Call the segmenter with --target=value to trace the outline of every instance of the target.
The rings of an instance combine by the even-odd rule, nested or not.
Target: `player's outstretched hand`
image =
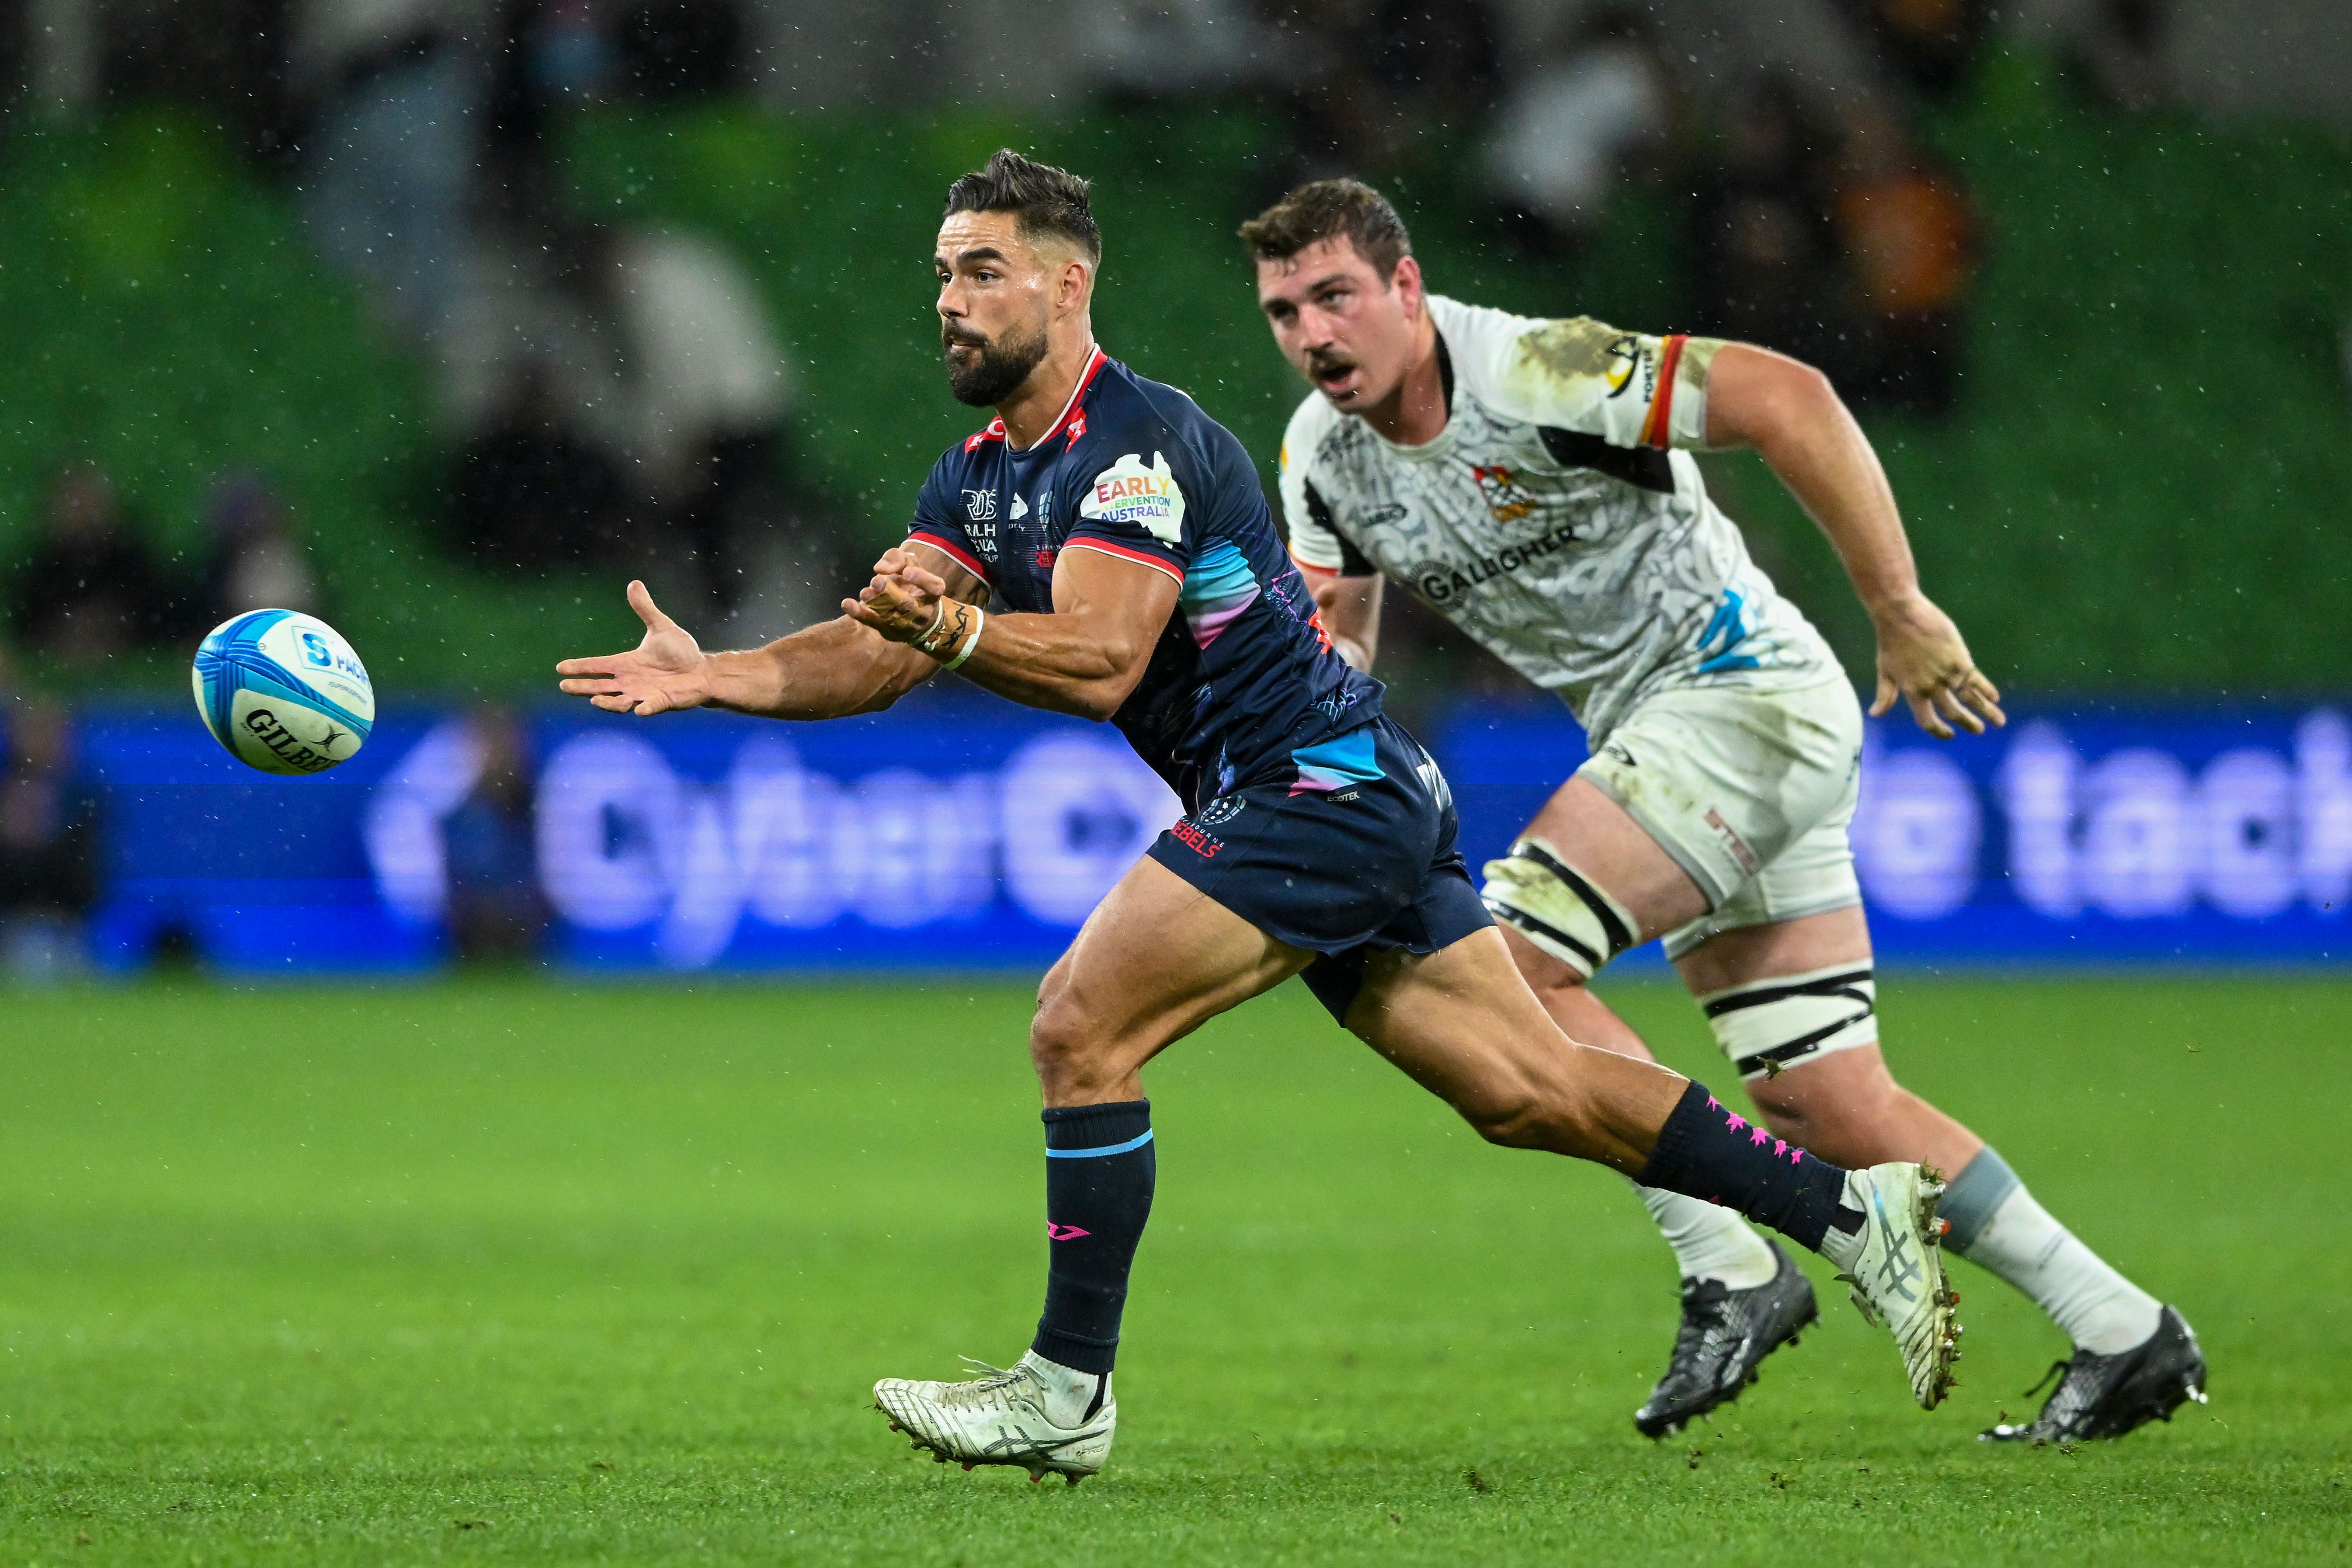
[[[1916,596],[1877,620],[1877,687],[1870,713],[1874,718],[1890,711],[1899,695],[1907,701],[1918,725],[1937,739],[1952,740],[1955,725],[1974,735],[2006,723],[1996,686],[1974,666],[1959,631],[1948,615],[1923,596]]]
[[[588,697],[595,706],[609,711],[648,715],[700,706],[709,700],[704,655],[695,638],[657,608],[642,581],[632,581],[627,587],[628,602],[647,628],[635,650],[598,658],[568,659],[556,666],[563,692]]]
[[[842,601],[843,611],[851,618],[867,626],[892,641],[911,645],[930,632],[939,622],[947,590],[944,579],[924,566],[908,551],[893,547],[876,562],[872,582],[854,598]]]

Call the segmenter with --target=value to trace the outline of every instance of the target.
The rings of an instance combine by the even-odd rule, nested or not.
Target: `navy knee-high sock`
[[[1112,1369],[1129,1269],[1150,1208],[1157,1168],[1148,1100],[1045,1110],[1050,1267],[1045,1308],[1032,1349],[1040,1356],[1080,1372],[1107,1375]]]
[[[1731,1208],[1819,1253],[1832,1226],[1849,1237],[1860,1231],[1864,1215],[1842,1203],[1847,1171],[1822,1162],[1724,1108],[1702,1085],[1691,1081],[1660,1132],[1647,1164],[1633,1179],[1642,1185],[1665,1189]]]

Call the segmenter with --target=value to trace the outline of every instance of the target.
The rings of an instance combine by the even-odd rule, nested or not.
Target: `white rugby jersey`
[[[1595,745],[1640,698],[1672,684],[1785,689],[1822,681],[1840,670],[1823,638],[1751,561],[1738,527],[1710,501],[1687,447],[1703,444],[1707,372],[1717,340],[1622,332],[1587,319],[1538,320],[1428,297],[1449,372],[1450,416],[1443,433],[1423,447],[1399,447],[1311,393],[1291,419],[1282,449],[1280,483],[1293,554],[1302,564],[1354,576],[1379,573],[1405,584],[1521,674],[1567,701]]]

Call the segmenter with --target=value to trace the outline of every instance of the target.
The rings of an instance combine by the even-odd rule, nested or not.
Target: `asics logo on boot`
[[[1050,1240],[1060,1241],[1070,1240],[1089,1236],[1090,1232],[1083,1228],[1073,1226],[1059,1226],[1049,1220],[1047,1228]]]
[[[1916,1300],[1916,1294],[1909,1282],[1924,1275],[1923,1262],[1911,1254],[1909,1238],[1896,1231],[1886,1215],[1882,1196],[1873,1193],[1873,1215],[1887,1253],[1880,1267],[1883,1288],[1907,1301]]]
[[[1088,1435],[1082,1433],[1050,1439],[1034,1436],[1019,1427],[999,1426],[997,1437],[982,1446],[982,1452],[993,1457],[1057,1459],[1061,1451],[1085,1441]]]

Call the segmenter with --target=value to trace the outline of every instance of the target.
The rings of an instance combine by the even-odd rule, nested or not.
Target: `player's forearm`
[[[707,655],[705,672],[711,704],[746,714],[788,720],[823,720],[886,709],[936,670],[935,661],[844,617],[789,636],[760,648]]]
[[[1352,637],[1327,627],[1333,650],[1351,668],[1362,673],[1370,673],[1377,656],[1378,639],[1376,633]]]
[[[1151,651],[1109,618],[1071,614],[1011,614],[989,616],[969,658],[960,671],[984,688],[1026,706],[1096,720],[1109,720],[1139,683]]]
[[[1345,662],[1359,671],[1370,673],[1377,656],[1384,579],[1377,575],[1351,578],[1301,563],[1300,571],[1317,602],[1318,622],[1332,647]]]

